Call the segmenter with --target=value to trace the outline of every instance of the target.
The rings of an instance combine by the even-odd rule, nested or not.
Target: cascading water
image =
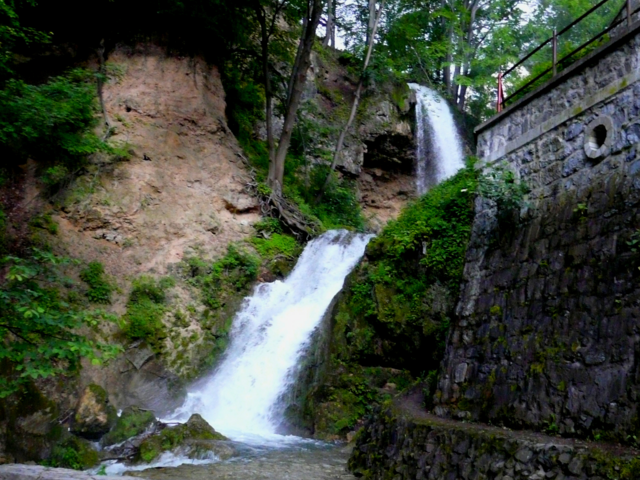
[[[234,319],[230,345],[223,360],[214,372],[189,393],[186,402],[175,414],[176,419],[185,420],[193,413],[199,413],[215,428],[233,439],[246,441],[255,436],[268,437],[275,434],[284,407],[279,400],[295,379],[295,369],[314,330],[319,324],[332,299],[342,287],[345,278],[362,256],[371,235],[355,234],[342,230],[328,232],[308,244],[290,275],[285,280],[258,285],[252,296],[245,299],[243,306]]]
[[[409,87],[416,93],[417,104],[416,109],[416,154],[417,158],[416,173],[416,179],[417,191],[420,196],[430,187],[453,175],[464,166],[462,143],[457,132],[454,119],[446,100],[435,91],[427,87],[413,83],[409,83]]]

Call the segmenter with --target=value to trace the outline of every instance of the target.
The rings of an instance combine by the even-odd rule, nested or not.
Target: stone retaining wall
[[[466,261],[457,321],[452,327],[435,401],[439,415],[501,423],[512,427],[545,430],[569,435],[601,437],[633,443],[640,435],[640,155],[640,36],[628,34],[626,42],[608,50],[548,92],[493,122],[480,133],[479,149],[486,164],[497,159],[515,172],[532,188],[526,204],[518,214],[499,220],[494,203],[479,200]]]
[[[640,460],[615,456],[615,452],[606,452],[581,446],[573,446],[550,440],[533,440],[518,438],[518,433],[479,430],[467,425],[451,426],[438,425],[427,421],[414,421],[388,411],[369,420],[359,435],[349,463],[350,470],[356,475],[370,479],[391,480],[415,479],[446,480],[609,480],[634,480],[640,478]]]

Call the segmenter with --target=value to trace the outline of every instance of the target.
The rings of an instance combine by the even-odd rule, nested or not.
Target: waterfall
[[[464,166],[462,143],[457,132],[453,116],[446,100],[435,91],[427,87],[413,83],[409,83],[409,87],[416,93],[417,104],[416,109],[416,187],[419,195],[424,194],[430,186],[434,185],[453,175]]]
[[[216,429],[235,440],[246,440],[256,435],[266,437],[275,434],[285,406],[280,400],[295,379],[295,369],[314,330],[319,324],[332,299],[341,290],[345,278],[362,256],[371,235],[356,234],[341,230],[327,232],[307,245],[290,275],[285,280],[257,285],[251,297],[247,297],[233,321],[230,344],[224,357],[214,372],[190,391],[184,405],[174,413],[174,418],[185,421],[191,413],[199,413]]]

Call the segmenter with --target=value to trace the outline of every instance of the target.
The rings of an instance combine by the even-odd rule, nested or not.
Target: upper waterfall
[[[458,134],[452,113],[446,100],[434,90],[424,86],[409,82],[409,86],[416,94],[417,103],[416,110],[416,187],[419,195],[424,194],[430,186],[436,184],[453,175],[460,169],[464,167],[464,159],[461,139]]]
[[[371,235],[357,234],[340,230],[327,232],[307,245],[291,274],[283,281],[259,284],[251,297],[246,298],[233,323],[230,343],[225,356],[214,372],[189,392],[186,402],[175,414],[175,418],[183,420],[193,413],[199,413],[214,427],[232,438],[241,439],[254,435],[268,436],[275,433],[285,406],[280,404],[281,397],[295,379],[295,369],[314,330],[319,324],[332,300],[342,287],[345,278],[362,256]]]

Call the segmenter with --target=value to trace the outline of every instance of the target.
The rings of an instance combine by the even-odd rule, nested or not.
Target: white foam
[[[452,176],[459,170],[464,167],[464,159],[462,143],[457,131],[454,119],[446,100],[435,91],[427,87],[413,83],[408,83],[409,87],[416,93],[417,104],[416,109],[416,185],[418,194],[423,195],[431,185],[436,184]],[[427,156],[429,151],[433,156]]]
[[[245,299],[233,322],[230,345],[218,368],[189,392],[185,403],[172,415],[173,419],[184,421],[193,413],[199,413],[216,429],[232,439],[251,444],[277,445],[303,441],[297,437],[277,435],[276,430],[281,421],[284,408],[280,400],[295,378],[295,370],[315,328],[319,325],[331,301],[343,286],[344,279],[360,259],[371,236],[339,230],[325,233],[308,244],[290,275],[283,281],[261,284],[256,287],[252,296]]]

